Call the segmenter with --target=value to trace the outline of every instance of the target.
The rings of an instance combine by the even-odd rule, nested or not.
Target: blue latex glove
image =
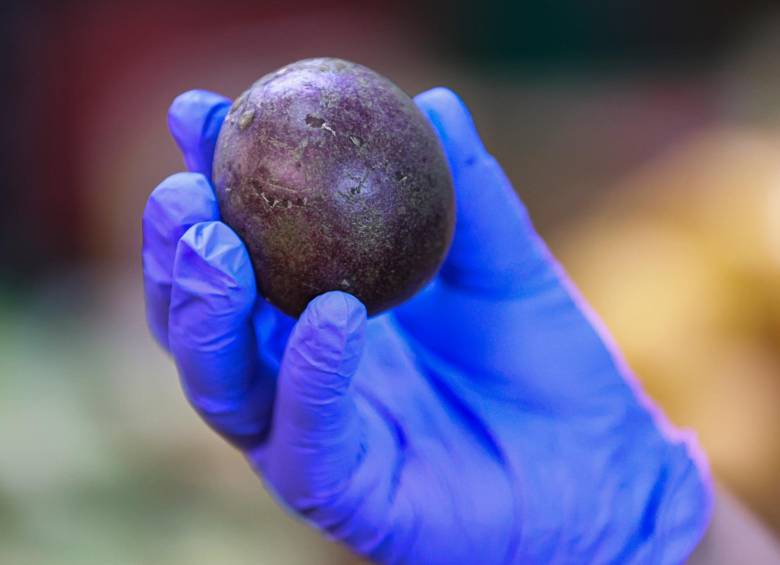
[[[222,223],[209,180],[215,140],[230,101],[200,90],[180,95],[169,112],[170,127],[191,172],[172,175],[153,191],[145,212],[143,258],[149,323],[156,338],[174,355],[188,399],[209,425],[240,449],[277,498],[303,519],[362,554],[382,563],[456,564],[546,563],[681,563],[692,550],[706,528],[711,504],[709,480],[691,455],[691,446],[674,434],[639,391],[596,322],[531,225],[527,213],[495,160],[483,148],[467,110],[453,93],[440,87],[415,98],[442,140],[454,176],[458,207],[457,230],[446,264],[430,287],[396,310],[367,321],[364,306],[348,293],[331,292],[314,299],[296,323],[258,297],[247,251],[233,231]]]

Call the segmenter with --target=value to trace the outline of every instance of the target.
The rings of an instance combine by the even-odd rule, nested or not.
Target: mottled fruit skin
[[[235,230],[249,249],[260,293],[283,312],[297,317],[312,298],[329,290],[344,290],[362,300],[371,316],[392,307],[412,296],[436,273],[448,249],[454,228],[454,198],[452,182],[444,152],[430,124],[407,94],[385,78],[363,66],[341,60],[320,58],[297,62],[259,79],[235,101],[221,129],[214,160],[214,180],[223,220]]]

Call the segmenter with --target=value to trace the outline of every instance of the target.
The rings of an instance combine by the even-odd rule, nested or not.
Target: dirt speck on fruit
[[[313,128],[319,129],[324,125],[325,121],[324,119],[309,114],[306,116],[305,121],[307,125]]]

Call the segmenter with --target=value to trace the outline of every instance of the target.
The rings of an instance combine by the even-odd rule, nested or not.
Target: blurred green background
[[[717,477],[780,533],[780,161],[780,10],[760,1],[661,2],[617,1],[483,2],[256,2],[48,1],[5,2],[0,9],[0,114],[0,167],[4,204],[0,209],[0,563],[217,563],[320,564],[357,562],[344,550],[324,540],[278,508],[238,454],[210,433],[185,404],[172,363],[155,345],[145,329],[140,271],[140,218],[147,195],[158,182],[183,166],[166,129],[166,106],[182,90],[205,87],[233,97],[257,77],[297,58],[326,55],[348,58],[380,70],[411,93],[444,84],[458,91],[470,106],[490,151],[502,162],[544,236],[615,335],[635,372],[675,423],[697,431]]]

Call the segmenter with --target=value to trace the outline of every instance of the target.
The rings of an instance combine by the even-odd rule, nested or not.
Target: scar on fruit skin
[[[286,209],[290,209],[296,206],[301,206],[305,207],[308,203],[308,197],[298,198],[294,203],[292,199],[285,198],[279,199],[275,197],[269,198],[265,191],[261,190],[261,186],[253,185],[255,189],[266,205],[270,206],[271,210],[281,203]],[[274,183],[266,182],[273,187],[274,187]],[[226,192],[229,192],[230,188],[226,187]],[[276,185],[277,187],[281,185]]]
[[[329,131],[331,133],[336,137],[336,132],[327,123],[324,119],[308,114],[305,118],[306,124],[311,127],[316,129],[317,128]]]
[[[248,90],[242,93],[234,102],[231,106],[229,112],[231,115],[237,111],[245,102],[248,96]]]
[[[251,124],[254,118],[255,114],[255,109],[250,109],[242,113],[238,121],[238,127],[240,131],[242,131]]]

